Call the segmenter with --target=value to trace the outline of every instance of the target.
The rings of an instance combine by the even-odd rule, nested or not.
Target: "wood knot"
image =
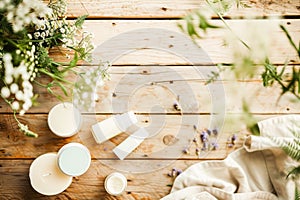
[[[172,145],[176,143],[179,139],[177,138],[173,135],[165,135],[163,138],[163,142],[164,144],[170,146],[168,145]]]

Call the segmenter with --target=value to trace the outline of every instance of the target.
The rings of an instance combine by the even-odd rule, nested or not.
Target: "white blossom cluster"
[[[92,43],[93,35],[82,30],[82,24],[87,16],[82,16],[73,22],[66,20],[66,0],[57,0],[51,1],[48,5],[40,0],[0,0],[0,16],[2,16],[0,24],[0,96],[11,108],[14,112],[14,116],[21,131],[26,135],[35,137],[38,135],[29,130],[27,126],[17,120],[16,113],[23,115],[34,104],[36,96],[33,91],[33,84],[46,88],[48,92],[61,99],[61,96],[54,94],[52,87],[59,86],[67,96],[67,88],[75,86],[75,102],[83,107],[88,105],[89,108],[94,106],[97,98],[95,94],[97,87],[103,83],[107,66],[101,64],[97,69],[93,68],[85,73],[81,73],[81,79],[75,84],[65,79],[66,72],[70,71],[78,75],[78,71],[72,68],[77,67],[77,61],[91,61],[91,54],[95,47]],[[49,50],[53,47],[61,48],[62,52],[68,51],[73,57],[66,54],[67,58],[72,60],[68,63],[62,63],[55,61],[49,54]],[[39,79],[35,78],[40,75],[44,75],[50,78],[50,82],[45,84]]]
[[[67,11],[67,4],[65,0],[57,0],[55,1],[50,1],[50,4],[49,2],[48,7],[52,9],[52,12],[54,16],[58,16],[58,17],[62,18],[66,15]]]
[[[23,30],[25,26],[27,26],[31,24],[38,24],[41,22],[38,18],[43,18],[49,15],[51,15],[52,10],[45,4],[42,1],[38,0],[24,0],[16,6],[13,5],[13,1],[11,0],[1,0],[0,3],[0,10],[6,10],[7,14],[6,18],[12,25],[14,32],[17,32]]]
[[[22,60],[19,66],[13,66],[11,53],[7,53],[3,55],[3,63],[5,74],[4,82],[5,86],[1,88],[1,96],[6,99],[10,97],[14,96],[14,100],[11,104],[12,110],[20,111],[20,115],[22,115],[32,106],[33,88],[30,80],[36,76],[37,69],[34,68],[34,62],[26,62],[26,60]],[[32,58],[34,55],[34,48],[30,51],[26,52],[28,58]],[[16,52],[19,53],[21,52]]]
[[[33,38],[36,40],[43,40],[47,37],[49,36],[53,36],[53,30],[51,29],[51,25],[49,21],[45,19],[42,20],[41,19],[39,23],[35,25],[35,32],[33,34]]]
[[[75,86],[73,92],[73,104],[82,112],[89,112],[93,111],[97,101],[99,100],[97,93],[97,89],[104,84],[104,81],[107,76],[106,71],[109,67],[109,63],[102,63],[102,66],[100,66],[93,68],[89,68],[86,72],[82,73],[78,76],[78,80],[76,81]]]

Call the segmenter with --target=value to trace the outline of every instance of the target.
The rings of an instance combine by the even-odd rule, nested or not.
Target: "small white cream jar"
[[[114,172],[106,177],[104,185],[105,186],[105,190],[111,195],[117,196],[122,194],[125,190],[127,186],[127,181],[126,177],[122,174],[117,172]]]

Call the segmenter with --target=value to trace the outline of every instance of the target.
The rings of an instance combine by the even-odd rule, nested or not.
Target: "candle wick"
[[[51,175],[50,171],[49,173],[41,175],[43,176],[43,177]]]

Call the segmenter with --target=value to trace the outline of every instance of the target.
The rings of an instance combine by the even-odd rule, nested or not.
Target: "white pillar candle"
[[[59,150],[58,155],[58,165],[62,172],[68,175],[73,176],[79,176],[85,173],[88,169],[90,165],[91,161],[91,156],[89,150],[83,145],[79,143],[70,143],[65,145]]]
[[[66,102],[57,105],[52,108],[49,113],[48,118],[48,125],[51,131],[55,134],[61,137],[70,137],[77,133],[79,131],[81,124],[81,120],[82,122],[80,111],[74,107],[72,103]]]
[[[33,161],[30,167],[29,172],[30,181],[33,188],[38,192],[44,195],[54,195],[58,194],[62,192],[69,187],[72,182],[72,177],[65,174],[59,169],[57,162],[57,154],[55,153],[48,153],[40,156]]]
[[[115,172],[106,177],[104,185],[107,192],[110,194],[115,196],[120,195],[124,192],[127,186],[127,181],[126,177],[122,174],[117,172]]]

